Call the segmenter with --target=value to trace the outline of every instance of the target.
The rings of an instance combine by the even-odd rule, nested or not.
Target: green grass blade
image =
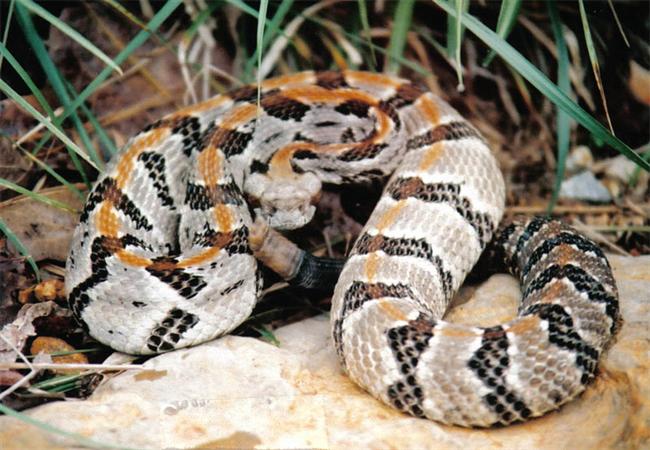
[[[116,154],[119,151],[112,139],[108,135],[105,130],[102,126],[99,121],[85,103],[81,103],[80,107],[82,111],[88,120],[95,130],[100,141],[109,152],[112,155]]]
[[[616,23],[620,33],[622,36],[625,43],[628,48],[630,48],[630,44],[619,19],[618,15],[612,2],[612,0],[608,0],[608,3],[610,7],[611,11]]]
[[[51,107],[31,78],[15,58],[2,43],[0,45],[0,58],[7,60],[12,67],[24,82],[39,103],[43,108],[50,118],[53,118],[55,114]]]
[[[277,347],[281,347],[281,343],[275,335],[263,325],[257,327],[252,328],[261,335],[261,339]]]
[[[53,15],[45,9],[31,0],[17,0],[19,4],[45,20],[58,29],[105,63],[113,70],[122,75],[123,73],[119,66],[109,57],[85,37],[61,20]]]
[[[29,15],[28,16],[19,4],[17,10],[21,25],[26,30],[25,35],[30,45],[35,52],[41,66],[46,74],[49,81],[61,103],[64,107],[70,104],[71,100],[66,84],[68,84],[50,57],[48,52]],[[103,162],[96,153],[90,137],[76,111],[70,115],[74,125],[86,149],[88,154],[96,167],[103,168]],[[78,169],[83,174],[83,167],[79,165]],[[55,123],[59,124],[56,118]]]
[[[372,41],[370,31],[370,27],[368,17],[368,13],[367,9],[366,0],[358,0],[358,4],[359,16],[362,27],[364,31],[364,36],[370,49],[371,55],[371,59],[369,62],[369,67],[371,71],[376,71],[377,64],[377,60],[375,51],[372,45]]]
[[[468,11],[469,5],[469,0],[452,0],[456,12],[455,16],[448,15],[447,20],[447,51],[448,57],[452,58],[456,63],[456,70],[458,82],[458,91],[464,91],[461,59],[461,45],[464,33],[464,27],[460,19],[462,12]]]
[[[41,123],[53,134],[63,142],[67,146],[80,156],[85,159],[88,163],[94,167],[94,164],[85,153],[58,128],[47,118],[43,116],[31,105],[2,80],[0,78],[0,91],[4,92],[7,97],[13,100],[22,108],[37,119]]]
[[[257,45],[254,52],[246,61],[244,68],[244,74],[246,81],[251,81],[253,69],[257,63],[259,68],[258,59],[268,47],[272,40],[274,38],[278,35],[284,35],[284,31],[280,26],[294,2],[294,0],[283,0],[281,4],[278,7],[272,19],[265,24],[266,31],[263,37],[261,46]]]
[[[585,39],[592,68],[605,113],[611,133],[614,134],[614,132],[605,95],[600,72],[599,62],[592,37],[586,13],[583,0],[579,0],[579,7],[581,20]]]
[[[471,15],[464,13],[461,18],[465,26],[489,47],[494,49],[498,55],[514,68],[530,83],[541,92],[552,102],[568,113],[576,121],[593,134],[594,138],[599,139],[633,161],[645,170],[650,172],[650,164],[628,146],[611,133],[601,124],[564,93],[554,84],[538,69],[534,66],[509,44]],[[432,0],[451,16],[456,14],[454,7],[444,0]]]
[[[175,10],[181,4],[182,0],[168,0],[158,12],[147,24],[146,29],[139,32],[136,35],[114,59],[116,64],[120,64],[126,60],[132,53],[140,47]],[[112,72],[109,67],[105,67],[92,82],[88,84],[78,96],[65,108],[63,112],[57,119],[63,121],[75,111],[89,96],[93,94]],[[35,148],[38,149],[49,139],[49,136],[44,136]]]
[[[51,59],[43,41],[35,27],[31,18],[26,8],[19,4],[16,7],[17,17],[22,28],[26,39],[35,53],[37,58],[57,96],[63,106],[69,104],[70,100],[65,89],[61,76],[58,70]],[[77,130],[84,145],[88,148],[90,140],[75,110],[72,115],[73,124]],[[72,152],[68,149],[72,161],[75,167],[82,177],[87,186],[90,188],[89,178],[80,162]],[[53,122],[56,127],[60,128],[63,121],[55,117]],[[94,167],[98,167],[98,161],[92,157],[92,152],[90,158],[93,162]],[[78,155],[83,157],[89,153],[84,151],[84,156]]]
[[[197,17],[191,24],[184,33],[186,37],[190,39],[194,37],[198,31],[199,27],[204,23],[221,4],[217,2],[214,2],[209,4],[207,8],[201,11],[197,16]],[[116,4],[115,7],[118,8],[122,8],[121,5]]]
[[[256,10],[241,0],[225,0],[226,2],[231,4],[242,10],[244,12],[256,18],[256,19],[259,18],[258,13]]]
[[[75,209],[68,205],[41,194],[34,192],[16,184],[4,178],[0,178],[0,187],[7,188],[16,192],[20,194],[26,195],[34,200],[39,201],[45,204],[74,213],[77,212]]]
[[[91,347],[91,348],[60,351],[49,353],[49,356],[65,356],[73,354],[82,353],[88,353],[97,352],[103,350],[99,347]],[[25,355],[26,358],[31,360],[37,357],[35,355]],[[39,383],[35,383],[30,386],[35,388],[35,385]]]
[[[266,18],[268,7],[268,0],[261,0],[260,5],[257,22],[257,34],[256,47],[261,48],[263,44],[265,24],[266,24]],[[257,103],[259,107],[261,100],[261,88],[262,76],[260,71],[258,69],[257,74]],[[257,55],[257,68],[261,67],[262,61],[262,52],[258,50]]]
[[[329,26],[333,26],[335,25],[339,27],[339,31],[352,41],[356,43],[374,48],[379,53],[387,55],[388,51],[384,48],[368,42],[363,38],[357,34],[346,31],[341,27],[335,24],[327,24],[321,19],[314,17],[310,17],[307,19],[324,27]],[[421,65],[415,62],[409,60],[400,55],[397,59],[401,65],[406,67],[424,76],[430,75],[430,71],[425,68]]]
[[[83,201],[85,199],[85,195],[71,183],[68,181],[52,168],[34,155],[25,150],[21,149],[26,157],[30,159],[55,179],[58,181]]]
[[[15,0],[11,0],[9,6],[6,19],[4,20],[5,26],[3,33],[2,40],[2,44],[6,47],[11,26],[14,9],[15,4]],[[3,55],[0,54],[0,68],[2,67],[3,61]]]
[[[78,374],[71,374],[65,375],[55,376],[51,378],[41,381],[32,384],[30,387],[34,389],[49,390],[54,387],[80,380],[81,376]]]
[[[496,33],[505,40],[506,40],[517,20],[521,4],[521,0],[502,0],[496,28]],[[486,68],[492,61],[496,53],[491,49],[482,64]]]
[[[400,63],[403,59],[402,57],[407,39],[407,35],[411,26],[412,17],[414,5],[414,0],[402,0],[397,2],[389,44],[388,51],[388,73],[393,74],[398,74],[400,67]]]
[[[550,0],[547,0],[547,4],[553,33],[558,53],[558,87],[565,95],[571,95],[571,87],[569,75],[570,62],[566,43],[563,34],[562,25],[556,3]],[[548,207],[548,213],[550,214],[554,208],[559,197],[560,186],[564,177],[565,165],[569,149],[571,120],[568,114],[563,109],[558,108],[556,121],[557,125],[557,144],[558,150],[556,172],[556,177],[552,197]]]
[[[35,275],[38,282],[40,282],[40,273],[38,267],[33,258],[26,247],[22,243],[18,237],[14,234],[6,223],[0,217],[0,232],[6,236],[8,240],[25,259],[32,269]]]
[[[168,0],[148,23],[146,29],[139,32],[113,60],[118,65],[125,61],[133,52],[149,39],[151,35],[174,11],[182,2],[182,0]],[[96,90],[111,74],[111,68],[105,67],[95,79],[89,84],[82,91],[65,109],[63,113],[60,117],[62,120],[66,118],[84,102],[89,96],[93,94]]]
[[[648,143],[637,150],[642,154],[645,161],[650,163],[650,143]],[[637,166],[634,171],[629,181],[629,185],[632,187],[636,186],[640,173],[641,167]]]

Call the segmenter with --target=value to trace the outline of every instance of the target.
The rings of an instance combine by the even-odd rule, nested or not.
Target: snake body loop
[[[207,341],[230,331],[248,317],[258,298],[261,284],[256,257],[286,277],[307,285],[321,285],[320,266],[331,279],[341,269],[336,263],[311,258],[265,227],[294,229],[310,221],[323,183],[355,183],[390,176],[385,190],[356,243],[336,283],[331,314],[333,342],[344,369],[354,381],[382,401],[412,415],[464,426],[488,426],[525,420],[554,409],[578,395],[595,376],[599,359],[620,325],[616,285],[604,254],[596,245],[560,222],[541,218],[519,219],[500,225],[504,209],[504,182],[496,162],[481,134],[441,99],[408,81],[384,75],[349,71],[302,73],[263,81],[259,108],[257,87],[244,87],[166,116],[136,135],[108,165],[89,196],[74,236],[67,267],[66,286],[72,311],[96,339],[120,351],[138,354],[158,353]],[[494,257],[521,280],[523,295],[517,319],[487,329],[450,323],[441,320],[451,299],[488,244]]]

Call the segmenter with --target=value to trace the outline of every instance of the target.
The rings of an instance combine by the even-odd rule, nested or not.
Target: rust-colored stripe
[[[377,106],[378,103],[376,97],[372,96],[371,94],[356,90],[342,89],[336,89],[332,90],[323,88],[319,86],[298,86],[289,88],[282,90],[282,95],[297,101],[308,104],[322,103],[327,104],[341,104],[350,101],[358,101],[363,102],[371,106]]]
[[[146,267],[151,265],[152,261],[149,259],[132,253],[124,249],[122,249],[115,253],[115,256],[126,265],[140,267]]]
[[[552,303],[559,298],[564,298],[568,293],[569,295],[568,289],[565,284],[560,281],[556,279],[551,282],[544,288],[542,296],[538,301],[538,303]]]
[[[316,80],[315,74],[311,70],[306,72],[302,72],[300,73],[277,77],[263,81],[261,84],[262,89],[271,89],[287,87],[294,85],[305,84],[313,84]]]
[[[376,226],[378,230],[378,236],[380,236],[386,228],[392,225],[397,218],[400,212],[406,204],[406,200],[400,200],[386,211],[379,219]],[[369,254],[364,265],[364,268],[366,275],[368,281],[372,281],[376,275],[378,267],[381,262],[382,257],[375,252],[378,250],[375,250]]]
[[[430,95],[422,95],[416,103],[416,106],[421,113],[426,119],[430,123],[435,127],[439,124],[440,118],[440,114],[439,110],[434,101]]]
[[[176,265],[177,268],[185,268],[198,265],[211,260],[221,251],[221,248],[216,246],[207,249],[203,251],[198,254],[179,262]]]
[[[227,115],[223,119],[219,125],[220,128],[235,130],[239,126],[248,122],[256,117],[258,108],[256,104],[245,103],[235,108]]]
[[[442,142],[437,142],[427,149],[426,149],[422,158],[419,165],[419,170],[424,171],[429,170],[442,154],[444,147]]]
[[[114,178],[119,189],[124,189],[133,171],[137,158],[141,153],[157,144],[169,136],[171,130],[167,127],[162,127],[150,131],[136,138],[134,142],[124,154],[120,156],[117,166],[116,174]]]
[[[219,95],[200,103],[186,107],[176,111],[168,116],[169,119],[174,119],[181,118],[185,116],[194,115],[216,108],[223,105],[228,102],[232,102],[232,99],[227,95]]]
[[[408,320],[408,316],[405,314],[398,308],[392,304],[396,301],[391,299],[389,300],[380,300],[378,303],[379,307],[391,318],[397,321],[404,321]]]
[[[224,204],[218,204],[214,206],[214,213],[215,219],[219,227],[219,231],[226,233],[230,232],[232,230],[233,222],[233,216],[229,206]]]
[[[517,335],[521,335],[526,334],[532,331],[540,329],[540,324],[541,320],[538,316],[534,315],[530,315],[524,317],[518,318],[510,325],[505,328],[508,333],[513,333]]]
[[[119,218],[115,212],[113,203],[105,199],[102,203],[96,216],[96,227],[100,235],[112,238],[117,238],[120,226]]]
[[[344,74],[347,81],[351,84],[371,84],[388,87],[397,88],[404,82],[385,75],[358,71],[345,71]]]
[[[583,252],[576,249],[570,244],[562,244],[556,249],[552,252],[552,258],[556,260],[559,266],[564,266],[570,263],[574,263],[577,261],[581,261],[585,259],[585,255]]]
[[[318,153],[327,152],[329,146],[320,146],[312,143],[304,142],[297,142],[295,143],[291,143],[280,149],[274,154],[269,162],[269,170],[267,175],[271,177],[284,177],[289,176],[294,173],[293,169],[291,166],[291,160],[295,152],[299,150],[309,150]]]
[[[391,126],[392,122],[391,118],[383,111],[379,108],[373,108],[376,112],[377,121],[376,132],[372,138],[372,143],[375,144],[381,143],[385,141],[392,128]]]
[[[400,200],[389,208],[380,218],[376,227],[381,234],[385,229],[393,224],[397,218],[400,211],[404,208],[406,204],[406,200]]]
[[[376,253],[370,253],[367,257],[364,265],[364,269],[368,282],[372,282],[374,280],[381,257]]]
[[[472,329],[465,326],[445,325],[435,327],[433,331],[434,335],[441,336],[445,336],[455,338],[477,338],[483,336],[483,332],[479,330]]]
[[[216,186],[222,174],[222,169],[221,164],[222,160],[222,156],[218,149],[213,145],[211,144],[198,155],[198,171],[206,186],[208,188]]]

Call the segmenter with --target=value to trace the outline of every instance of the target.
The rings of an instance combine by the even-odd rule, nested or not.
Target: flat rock
[[[172,352],[147,360],[144,371],[130,371],[107,379],[88,400],[49,403],[24,412],[30,418],[106,445],[141,448],[367,448],[379,449],[470,448],[536,449],[650,448],[650,400],[648,331],[650,324],[650,256],[628,258],[612,256],[611,260],[618,283],[625,323],[617,341],[601,365],[601,373],[584,395],[555,412],[529,422],[499,429],[475,430],[446,426],[402,414],[373,399],[350,381],[339,368],[329,333],[329,319],[324,315],[275,330],[280,347],[252,338],[228,336],[194,348]],[[514,317],[519,294],[518,284],[509,276],[495,275],[477,289],[469,288],[461,292],[447,318],[459,322],[489,325]],[[0,448],[68,448],[90,444],[61,434],[53,434],[15,417],[0,417]]]
[[[604,203],[611,202],[612,198],[610,193],[607,189],[595,176],[591,171],[585,171],[572,176],[561,183],[560,192],[560,197],[565,198]]]

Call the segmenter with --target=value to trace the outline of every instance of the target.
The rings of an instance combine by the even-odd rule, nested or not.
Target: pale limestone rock
[[[582,200],[594,202],[603,202],[601,203],[611,202],[612,198],[608,190],[595,176],[591,171],[584,171],[562,181],[560,189],[560,197],[562,198]]]
[[[402,414],[373,399],[349,381],[340,371],[329,334],[329,320],[321,316],[281,328],[275,333],[281,344],[279,348],[255,339],[229,336],[198,347],[162,355],[146,362],[147,371],[125,373],[108,380],[87,401],[50,403],[25,412],[32,418],[87,437],[101,443],[140,448],[300,448],[447,449],[464,448],[541,449],[650,448],[650,400],[648,331],[650,323],[650,257],[626,258],[613,256],[611,260],[619,286],[625,323],[617,342],[601,366],[601,374],[585,394],[559,411],[527,423],[499,429],[471,430],[446,426]],[[489,325],[514,317],[519,293],[517,284],[511,277],[497,274],[477,289],[469,288],[462,292],[448,318],[459,322]],[[50,448],[82,445],[70,439],[52,435],[14,418],[2,417],[0,421],[0,448]]]

